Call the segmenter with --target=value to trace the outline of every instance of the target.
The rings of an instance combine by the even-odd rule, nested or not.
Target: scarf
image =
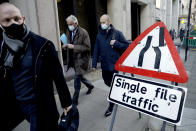
[[[22,49],[24,49],[25,45],[24,41],[27,36],[28,36],[29,32],[29,31],[26,27],[25,25],[25,29],[24,38],[23,36],[22,40],[14,39],[9,38],[3,31],[3,39],[5,43],[8,48],[6,50],[6,55],[4,59],[4,65],[5,67],[9,67],[12,68],[14,64],[14,59],[15,59],[17,55],[18,57],[20,53],[21,54]]]

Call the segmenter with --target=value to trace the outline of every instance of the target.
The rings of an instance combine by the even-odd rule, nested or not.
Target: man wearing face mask
[[[66,32],[67,40],[69,44],[63,45],[63,49],[67,49],[67,63],[66,61],[68,67],[67,68],[73,67],[75,71],[74,82],[74,87],[75,91],[73,95],[73,104],[78,105],[78,100],[81,86],[81,82],[85,84],[88,89],[86,93],[87,95],[91,93],[91,92],[94,87],[83,75],[89,68],[90,66],[91,48],[90,39],[87,31],[79,26],[78,23],[78,21],[76,17],[72,15],[71,15],[67,17],[66,22],[67,22],[68,28]]]
[[[117,72],[115,69],[115,65],[121,54],[128,46],[129,45],[127,41],[121,32],[115,29],[113,25],[111,24],[111,20],[109,16],[106,14],[105,14],[100,17],[100,22],[99,31],[97,35],[94,50],[92,65],[93,70],[94,69],[96,68],[99,57],[100,57],[102,73],[102,77],[104,81],[105,84],[109,87],[110,87],[112,79],[114,73],[118,73]],[[113,108],[114,104],[110,102],[109,105],[109,106],[104,115],[106,116],[104,117],[110,116],[113,110]]]
[[[11,131],[18,124],[25,119],[30,123],[30,131],[42,131],[46,130],[57,131],[58,129],[58,121],[59,117],[54,97],[53,86],[53,82],[55,83],[58,94],[60,99],[61,105],[65,114],[72,108],[72,103],[70,94],[63,74],[62,67],[58,58],[58,56],[54,46],[52,42],[42,37],[37,35],[30,31],[24,23],[25,21],[25,17],[21,15],[20,11],[15,5],[8,3],[2,3],[0,6],[0,24],[3,31],[3,40],[0,41],[0,83],[2,94],[0,99],[2,100],[2,105],[1,109],[3,109],[1,117],[3,123],[0,128],[7,131]]]

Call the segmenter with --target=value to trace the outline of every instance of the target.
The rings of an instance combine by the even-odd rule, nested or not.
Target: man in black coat
[[[185,31],[182,27],[180,30],[179,38],[180,36],[181,43],[183,40]]]
[[[0,82],[2,94],[0,100],[1,98],[1,109],[3,109],[1,112],[1,118],[3,122],[1,129],[8,131],[12,130],[16,126],[24,119],[27,119],[30,123],[30,131],[42,131],[46,130],[57,131],[58,129],[58,123],[59,115],[56,106],[53,89],[53,82],[55,83],[58,94],[60,99],[61,105],[65,114],[72,108],[72,102],[71,97],[63,73],[62,67],[58,58],[58,56],[54,46],[52,42],[42,37],[37,35],[30,31],[28,29],[24,23],[25,17],[21,15],[20,11],[15,5],[8,3],[2,3],[0,6],[0,24],[3,31],[3,39],[0,43]]]
[[[100,17],[100,24],[99,31],[97,35],[95,44],[93,58],[92,63],[92,67],[94,70],[97,66],[98,59],[100,58],[101,63],[102,75],[104,82],[108,87],[110,87],[114,73],[118,73],[117,72],[115,69],[115,65],[120,56],[123,52],[129,45],[128,41],[125,38],[123,34],[119,30],[115,29],[113,25],[111,24],[111,20],[109,16],[106,14],[105,14]],[[104,115],[106,117],[110,116],[113,110],[113,108],[114,104],[110,102],[109,105],[109,106]]]

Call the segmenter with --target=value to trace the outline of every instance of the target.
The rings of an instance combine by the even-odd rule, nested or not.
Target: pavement
[[[97,69],[96,71],[91,71],[84,75],[88,79],[93,83],[95,87],[90,95],[86,95],[87,88],[83,84],[80,92],[79,103],[78,107],[80,114],[80,122],[78,131],[109,131],[112,117],[113,113],[110,117],[105,118],[104,115],[106,108],[107,110],[108,103],[107,98],[109,93],[109,89],[104,83],[102,79],[101,73],[101,69]],[[188,58],[187,62],[184,62],[184,52],[185,54],[184,48],[180,48],[180,55],[187,71],[189,75],[189,79],[188,83],[184,84],[179,84],[179,86],[188,88],[188,91],[182,118],[181,126],[177,126],[177,131],[195,131],[196,129],[196,81],[196,54],[195,50],[190,49],[188,53]],[[141,120],[139,117],[138,112],[118,105],[118,108],[115,121],[114,126],[112,131],[160,131],[162,126],[162,121],[143,114]],[[29,131],[29,125],[27,121],[23,121],[18,127],[13,130],[15,131]],[[74,72],[73,70],[69,73],[69,80],[67,82],[71,94],[73,95],[74,90],[73,83],[73,79],[70,79]],[[159,82],[170,84],[171,82],[140,76],[135,76],[137,77],[151,80],[155,80]],[[174,129],[173,125],[167,123],[166,126],[165,131],[173,131]],[[60,107],[60,103],[58,98],[58,94],[55,95],[58,109],[61,114],[62,110]]]

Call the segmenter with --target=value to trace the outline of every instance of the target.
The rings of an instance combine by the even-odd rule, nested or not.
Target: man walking
[[[182,28],[181,27],[179,35],[181,42],[183,41],[185,30]]]
[[[2,95],[1,96],[2,104],[1,109],[1,121],[6,123],[1,124],[1,129],[8,131],[10,131],[25,118],[30,122],[30,131],[42,131],[46,130],[57,131],[58,129],[58,122],[59,116],[56,105],[53,90],[53,80],[60,98],[61,105],[65,114],[72,108],[71,103],[72,105],[71,97],[63,74],[62,67],[58,58],[57,53],[54,46],[52,42],[42,37],[35,34],[29,30],[24,23],[25,21],[25,17],[21,15],[20,11],[15,5],[8,3],[2,3],[0,6],[0,24],[3,31],[3,39],[0,43],[0,82]]]
[[[74,87],[75,91],[73,97],[73,104],[78,105],[78,100],[81,86],[81,82],[85,84],[88,89],[86,93],[87,95],[91,93],[91,92],[94,87],[83,75],[89,69],[90,65],[90,61],[91,53],[90,54],[91,48],[90,39],[88,34],[86,30],[82,28],[78,25],[78,21],[76,17],[72,15],[70,15],[66,20],[68,27],[67,31],[66,32],[67,40],[69,44],[68,44],[61,46],[65,49],[67,49],[67,63],[66,61],[68,67],[67,68],[73,67],[75,71],[74,82]]]
[[[100,24],[99,31],[97,35],[96,41],[94,49],[94,52],[92,64],[93,69],[95,69],[97,65],[98,59],[100,58],[101,63],[102,75],[104,82],[108,87],[110,87],[112,79],[114,73],[118,73],[117,72],[114,67],[115,67],[115,64],[119,58],[121,54],[128,46],[129,45],[127,41],[121,32],[115,29],[113,25],[111,24],[111,20],[109,16],[106,14],[105,14],[100,17]],[[114,104],[110,102],[109,105],[109,106],[104,115],[106,117],[112,114]]]

